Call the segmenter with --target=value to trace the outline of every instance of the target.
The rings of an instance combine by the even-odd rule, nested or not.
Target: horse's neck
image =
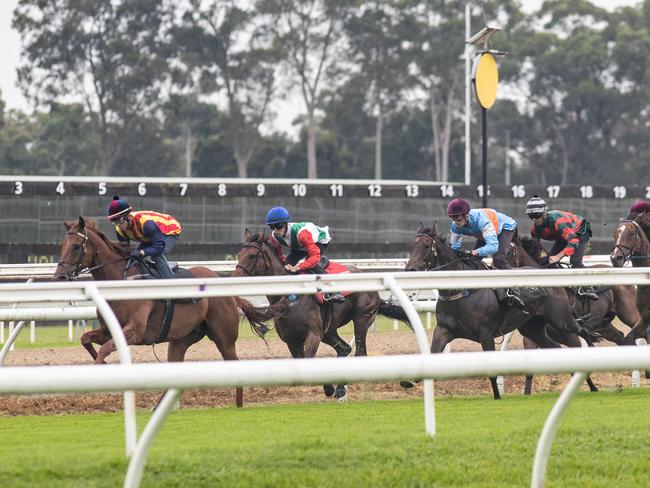
[[[99,236],[94,235],[90,238],[96,250],[94,262],[91,266],[96,268],[91,271],[94,280],[120,280],[124,279],[124,262],[121,255],[108,246]],[[132,267],[127,274],[131,275],[136,273],[135,267]]]
[[[440,270],[468,270],[477,269],[466,263],[462,260],[459,260],[455,253],[451,252],[450,248],[438,248],[437,250],[436,267],[444,266]]]
[[[518,245],[514,247],[519,257],[519,262],[518,267],[540,267],[538,263],[522,246]]]
[[[638,254],[634,253],[633,252],[632,267],[650,267],[650,242],[643,229],[640,229],[639,238],[641,245]],[[637,257],[642,258],[637,260]]]

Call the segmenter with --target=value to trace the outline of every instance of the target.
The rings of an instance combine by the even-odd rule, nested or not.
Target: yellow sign
[[[474,65],[474,70],[473,77],[476,96],[479,103],[483,108],[488,109],[492,107],[496,100],[497,89],[499,81],[498,71],[496,62],[491,53],[482,53]]]

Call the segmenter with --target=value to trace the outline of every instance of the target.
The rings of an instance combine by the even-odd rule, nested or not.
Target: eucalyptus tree
[[[270,105],[275,93],[278,56],[269,28],[259,21],[255,11],[236,0],[190,0],[182,12],[180,24],[174,30],[174,36],[181,60],[187,68],[186,84],[198,84],[201,94],[213,95],[226,101],[227,106],[220,123],[227,144],[232,147],[239,177],[248,177],[248,165],[261,143],[260,126],[269,121],[271,114]]]
[[[346,43],[344,26],[351,7],[359,3],[357,0],[258,0],[257,7],[260,13],[266,17],[268,25],[272,26],[277,44],[283,47],[285,54],[285,63],[289,70],[289,80],[299,87],[306,108],[307,124],[307,178],[318,178],[316,149],[317,127],[317,110],[321,107],[323,86],[336,86],[347,71],[343,62]]]
[[[375,119],[374,151],[374,178],[382,179],[382,138],[386,116],[399,107],[404,94],[408,68],[408,61],[403,45],[407,42],[410,26],[408,22],[403,22],[400,10],[401,0],[377,0],[363,3],[359,8],[351,10],[351,14],[345,25],[349,43],[349,58],[356,74],[355,81],[364,84],[366,106],[365,111]]]
[[[37,107],[65,98],[79,100],[85,105],[100,140],[100,149],[94,169],[98,174],[110,174],[114,163],[130,137],[135,135],[133,129],[138,117],[155,112],[159,105],[168,67],[168,44],[164,36],[170,13],[165,3],[157,0],[121,1],[86,0],[20,0],[14,12],[13,27],[21,34],[23,61],[19,69],[19,82],[26,96],[35,102]]]

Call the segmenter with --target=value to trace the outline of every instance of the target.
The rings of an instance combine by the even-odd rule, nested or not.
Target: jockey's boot
[[[598,301],[599,297],[594,286],[584,286],[582,287],[578,287],[577,292],[578,295],[584,296],[589,298],[594,301]]]
[[[341,293],[336,292],[334,293],[324,293],[324,301],[330,303],[343,303],[347,300],[346,299]]]

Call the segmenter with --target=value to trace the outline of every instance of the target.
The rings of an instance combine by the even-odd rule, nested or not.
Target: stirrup
[[[338,293],[334,293],[330,294],[326,293],[323,296],[324,301],[328,303],[343,303],[347,300],[346,299],[342,294]]]

